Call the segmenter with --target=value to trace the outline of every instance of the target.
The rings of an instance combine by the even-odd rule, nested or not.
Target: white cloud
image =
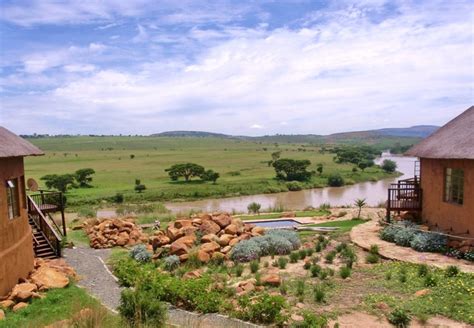
[[[249,127],[252,129],[263,129],[264,127],[262,125],[256,124],[254,124]]]

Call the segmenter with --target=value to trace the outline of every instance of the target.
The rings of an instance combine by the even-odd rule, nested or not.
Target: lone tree
[[[70,174],[56,175],[58,174],[49,174],[51,175],[46,175],[42,177],[41,176],[41,180],[45,181],[46,186],[49,190],[53,188],[58,190],[62,192],[66,192],[68,188],[74,184],[74,175]]]
[[[283,180],[290,181],[301,181],[310,180],[312,173],[305,169],[312,163],[308,160],[281,159],[279,159],[273,162],[273,166],[276,172],[276,177]]]
[[[139,193],[140,193],[145,190],[146,190],[146,186],[143,184],[141,184],[141,180],[139,179],[135,179],[135,185],[134,190],[138,192]]]
[[[261,208],[261,204],[255,202],[251,202],[247,207],[249,213],[259,214]]]
[[[339,187],[344,185],[345,183],[345,182],[342,176],[338,173],[334,174],[331,174],[328,178],[328,185],[332,187]]]
[[[75,178],[80,187],[91,187],[90,182],[92,182],[92,178],[91,175],[95,174],[95,171],[91,168],[83,168],[85,169],[80,169],[75,172]]]
[[[319,175],[321,175],[323,171],[323,164],[319,163],[318,165],[317,163],[317,167],[316,171],[317,171]]]
[[[387,159],[385,159],[382,163],[381,167],[385,172],[389,173],[393,173],[397,169],[397,165],[395,161]]]
[[[201,179],[204,181],[212,181],[214,185],[215,184],[216,184],[217,179],[221,176],[220,175],[219,173],[212,170],[207,170],[201,175]]]
[[[172,181],[177,181],[180,177],[184,177],[185,181],[187,182],[193,177],[200,177],[204,174],[205,170],[203,166],[197,164],[191,163],[187,163],[183,164],[176,164],[165,170],[169,175]]]
[[[355,200],[355,204],[358,208],[358,214],[357,218],[360,218],[361,211],[362,207],[366,206],[367,204],[366,205],[366,200],[365,198],[363,199],[357,199]]]

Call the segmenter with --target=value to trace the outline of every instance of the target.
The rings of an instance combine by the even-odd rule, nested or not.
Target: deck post
[[[66,231],[65,217],[64,212],[64,201],[63,194],[64,193],[60,192],[60,201],[61,215],[63,231],[63,235],[66,236],[67,232]]]
[[[388,194],[386,212],[386,219],[389,224],[390,222],[390,205],[391,201],[390,196],[391,196],[390,189],[389,187],[388,192]]]

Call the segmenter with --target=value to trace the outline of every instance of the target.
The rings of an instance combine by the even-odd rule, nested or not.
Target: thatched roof
[[[5,128],[0,126],[0,158],[11,157],[36,156],[44,154],[40,149],[33,145],[29,142],[18,136]]]
[[[433,134],[416,145],[406,152],[406,155],[424,158],[455,159],[474,159],[474,106],[471,107],[439,129]]]

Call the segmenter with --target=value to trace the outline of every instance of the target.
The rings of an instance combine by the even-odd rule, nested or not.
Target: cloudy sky
[[[18,133],[62,133],[147,134],[169,130],[200,130],[235,134],[258,135],[278,133],[309,133],[320,134],[385,127],[400,127],[421,124],[442,124],[473,104],[474,68],[474,2],[458,0],[356,0],[179,0],[76,1],[40,0],[0,1],[0,124]]]

